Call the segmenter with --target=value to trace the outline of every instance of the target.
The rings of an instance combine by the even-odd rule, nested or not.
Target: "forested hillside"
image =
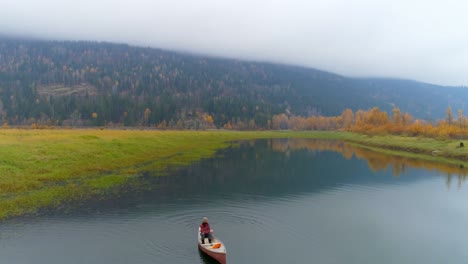
[[[273,115],[280,114],[308,116],[315,115],[338,115],[345,109],[369,109],[376,106],[385,111],[390,111],[395,106],[420,118],[432,120],[443,117],[449,104],[454,109],[466,109],[465,103],[468,99],[468,88],[456,87],[445,87],[404,80],[378,79],[353,79],[309,68],[214,58],[171,52],[158,49],[137,47],[119,44],[88,42],[67,42],[24,40],[0,38],[0,112],[2,124],[17,125],[32,125],[101,126],[105,125],[124,126],[149,126],[202,129],[227,126],[238,128],[269,128]]]

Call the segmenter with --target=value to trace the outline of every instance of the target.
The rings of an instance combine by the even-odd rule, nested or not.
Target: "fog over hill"
[[[468,34],[466,34],[468,2],[459,0],[436,1],[418,0],[393,0],[389,1],[357,0],[210,0],[117,0],[40,0],[15,0],[2,2],[0,10],[0,32],[18,35],[59,40],[85,40],[123,43],[238,59],[297,65],[315,68],[354,77],[372,76],[410,79],[442,85],[468,85]]]

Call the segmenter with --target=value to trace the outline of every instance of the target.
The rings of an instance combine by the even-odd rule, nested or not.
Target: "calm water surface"
[[[184,264],[213,263],[199,253],[196,244],[196,229],[203,216],[208,216],[216,235],[224,241],[228,250],[228,263],[357,263],[468,263],[468,186],[463,185],[465,169],[444,167],[380,155],[338,142],[303,140],[264,140],[240,144],[240,148],[228,149],[221,157],[204,161],[179,171],[172,176],[158,178],[146,175],[154,188],[130,194],[98,206],[84,206],[68,212],[34,218],[9,220],[0,224],[0,263],[105,263],[179,263]]]

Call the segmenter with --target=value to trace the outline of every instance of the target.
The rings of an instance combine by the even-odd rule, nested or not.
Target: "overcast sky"
[[[348,76],[398,77],[445,85],[468,85],[468,1],[440,0],[273,0],[22,0],[1,0],[0,11],[0,33],[11,33],[53,39],[111,41],[219,56],[303,65]]]

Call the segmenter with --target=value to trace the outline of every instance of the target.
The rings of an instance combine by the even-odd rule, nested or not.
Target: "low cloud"
[[[464,13],[468,7],[463,1],[429,1],[415,0],[411,1],[331,0],[324,1],[284,0],[179,0],[163,1],[141,0],[84,0],[80,1],[60,0],[17,0],[4,2],[0,11],[0,33],[18,34],[53,39],[111,41],[219,56],[303,65],[350,76],[398,77],[445,85],[468,85],[468,34],[464,33],[468,20]]]

